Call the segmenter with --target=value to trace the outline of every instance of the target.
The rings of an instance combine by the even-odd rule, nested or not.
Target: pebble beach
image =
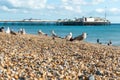
[[[89,43],[85,41],[68,41],[64,39],[58,38],[53,39],[53,38],[49,36],[37,35],[30,35],[32,34],[19,35],[21,34],[15,35],[3,33],[0,33],[0,80],[120,80],[120,47],[97,44]]]

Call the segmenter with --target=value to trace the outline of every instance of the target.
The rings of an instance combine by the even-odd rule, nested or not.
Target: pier
[[[88,17],[83,17],[83,18],[69,19],[65,19],[61,20],[63,19],[53,20],[46,20],[34,19],[30,19],[16,20],[0,20],[0,24],[3,25],[60,25],[61,26],[66,25],[71,26],[69,25],[76,26],[91,25],[109,25],[110,23],[110,21],[103,18],[95,17],[96,18],[92,17],[90,17],[86,18]]]
[[[0,20],[0,24],[3,25],[52,25],[56,24],[57,21],[55,20],[2,20],[1,22]]]

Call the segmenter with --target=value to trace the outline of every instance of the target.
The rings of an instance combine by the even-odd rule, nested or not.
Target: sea
[[[39,35],[37,34],[38,30],[42,30],[42,31],[50,36],[51,36],[51,31],[54,30],[57,35],[63,38],[71,32],[72,32],[73,36],[74,37],[75,37],[82,34],[84,32],[88,33],[87,34],[87,37],[85,41],[88,42],[93,43],[97,43],[97,39],[99,39],[99,40],[103,45],[107,45],[110,40],[112,41],[112,45],[116,46],[120,46],[120,24],[103,25],[99,26],[91,26],[93,25],[87,26],[65,26],[49,25],[13,25],[15,24],[11,25],[7,24],[6,25],[0,24],[0,26],[5,28],[5,31],[8,27],[16,32],[17,32],[22,28],[24,28],[27,34]]]

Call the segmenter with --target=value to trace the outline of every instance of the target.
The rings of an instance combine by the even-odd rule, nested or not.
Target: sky
[[[49,20],[66,19],[66,18],[69,19],[80,18],[84,16],[87,17],[98,17],[105,18],[105,12],[106,14],[106,18],[112,22],[113,23],[120,23],[120,0],[0,0],[0,20],[16,20],[31,19],[29,18],[36,19]]]

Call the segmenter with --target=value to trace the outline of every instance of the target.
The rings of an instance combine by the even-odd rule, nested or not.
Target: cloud
[[[105,10],[101,8],[99,8],[95,10],[96,12],[101,13],[105,12]]]
[[[62,2],[58,4],[60,5],[55,4],[51,2],[49,2],[46,0],[0,0],[2,3],[3,4],[5,4],[2,6],[6,6],[8,9],[9,12],[11,8],[11,11],[14,10],[12,11],[16,10],[20,11],[24,13],[28,13],[26,12],[31,11],[38,10],[36,11],[42,10],[46,10],[44,9],[48,10],[52,10],[50,11],[55,10],[53,11],[58,10],[56,11],[61,10],[63,9],[65,12],[65,10],[68,11],[73,11],[74,14],[74,12],[77,13],[81,13],[82,11],[82,10],[81,6],[85,6],[89,4],[90,5],[97,4],[102,2],[105,0],[93,0],[89,1],[81,0],[61,0]],[[99,12],[98,9],[97,11]]]
[[[61,0],[65,9],[68,10],[74,11],[76,13],[82,13],[84,10],[85,12],[90,13],[88,11],[93,10],[91,8],[88,10],[88,8],[94,5],[99,5],[99,4],[104,2],[106,0],[88,0],[90,1],[82,0]],[[99,13],[104,12],[104,10],[102,9],[96,9],[96,12]],[[85,11],[85,10],[86,10],[86,11]]]
[[[110,8],[109,11],[115,14],[119,14],[120,12],[120,8]]]
[[[65,9],[71,11],[73,11],[73,7],[71,6],[64,6]]]
[[[83,0],[63,0],[61,1],[65,4],[78,5],[86,5],[88,3]]]
[[[10,3],[13,7],[20,8],[24,8],[37,9],[44,8],[46,4],[47,0],[7,0],[9,4]]]
[[[52,10],[54,10],[56,7],[52,5],[47,5],[46,8]]]
[[[65,4],[78,5],[89,5],[87,4],[92,5],[94,5],[99,4],[105,2],[105,0],[93,0],[89,1],[81,0],[63,0],[61,1]]]
[[[61,5],[63,9],[68,11],[72,11],[72,13],[81,13],[82,11],[81,7],[82,5],[86,5],[88,3],[83,0],[60,0],[62,1],[62,5]]]
[[[75,10],[74,8],[75,12],[80,13],[82,13],[82,8],[81,10],[80,6],[76,6]]]
[[[96,4],[94,5],[99,4],[105,2],[105,0],[92,0],[92,4]]]
[[[110,0],[116,2],[120,0]]]
[[[6,6],[0,6],[0,10],[8,12],[12,12],[16,13],[18,11],[15,9],[11,9]]]
[[[75,4],[82,5],[86,5],[88,3],[83,0],[72,0],[72,3]]]
[[[70,0],[62,0],[62,2],[68,2]]]

